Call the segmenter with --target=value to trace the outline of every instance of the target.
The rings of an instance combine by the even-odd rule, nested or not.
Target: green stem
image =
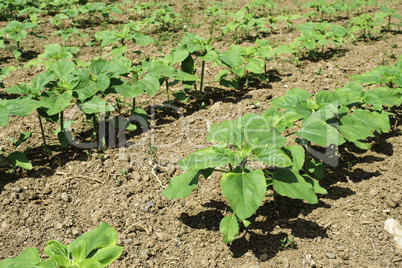
[[[199,94],[198,93],[197,96],[197,102],[199,99],[199,95],[202,91],[203,89],[204,72],[205,68],[205,62],[203,59],[202,63],[201,76],[200,87]]]
[[[98,137],[98,132],[97,121],[96,114],[93,114],[92,118],[92,122],[94,131],[96,137],[94,138],[97,139]]]
[[[44,130],[42,122],[41,117],[38,112],[38,117],[40,125],[41,133],[44,146],[45,150],[47,154],[48,157],[48,155],[49,149],[48,149],[45,138]]]
[[[168,78],[165,78],[166,89],[167,99],[168,104],[170,102],[169,99],[169,94],[170,96],[169,91]]]
[[[136,101],[134,96],[132,106],[132,111],[131,115],[134,115],[135,108],[136,106]]]

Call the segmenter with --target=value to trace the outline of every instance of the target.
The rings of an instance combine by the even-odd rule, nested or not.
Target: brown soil
[[[298,87],[313,93],[322,90],[333,90],[349,82],[353,74],[366,72],[381,64],[394,64],[402,52],[402,34],[393,31],[377,41],[349,43],[347,50],[328,59],[316,61],[302,61],[303,66],[296,66],[288,61],[272,61],[270,82],[251,85],[251,89],[225,89],[214,83],[207,84],[205,106],[200,110],[193,101],[175,104],[179,111],[156,110],[154,119],[149,121],[149,130],[126,134],[133,145],[127,148],[115,148],[83,150],[70,146],[63,154],[51,132],[56,127],[48,124],[46,130],[49,140],[57,144],[51,146],[54,155],[48,159],[44,155],[36,117],[10,118],[7,127],[0,129],[0,150],[10,152],[14,149],[7,137],[17,138],[22,131],[34,131],[33,136],[25,146],[32,146],[27,155],[35,167],[32,171],[17,170],[14,175],[6,168],[0,168],[0,259],[16,256],[27,247],[37,247],[41,253],[48,240],[55,239],[65,244],[87,231],[92,230],[102,222],[107,222],[118,231],[119,245],[124,246],[123,255],[109,267],[311,267],[313,262],[318,267],[402,267],[402,252],[397,250],[392,236],[383,230],[384,221],[390,217],[402,222],[402,186],[399,172],[402,168],[401,108],[393,108],[392,127],[390,132],[371,139],[372,149],[367,151],[358,150],[350,144],[342,148],[338,167],[328,167],[322,184],[329,193],[319,197],[319,204],[313,205],[282,197],[275,201],[267,197],[262,206],[251,218],[251,229],[242,229],[240,235],[229,245],[224,244],[219,229],[219,222],[226,215],[228,206],[221,194],[218,175],[201,181],[192,194],[183,200],[168,200],[161,193],[173,176],[181,174],[177,162],[195,150],[209,146],[205,139],[209,124],[237,118],[246,113],[260,113],[269,107],[269,99],[285,94],[287,89]],[[60,42],[58,38],[49,35],[56,30],[46,22],[36,32],[41,35],[47,35],[50,39],[36,39],[26,43],[24,49],[42,52],[45,44]],[[20,82],[27,82],[43,69],[33,67],[29,69],[22,68],[3,80],[7,87]],[[278,24],[278,31],[267,37],[271,42],[288,43],[298,35],[298,31],[286,32]],[[164,45],[139,48],[148,56],[166,55],[173,46],[168,42]],[[161,91],[154,97],[140,98],[139,102],[149,103],[144,106],[150,113],[153,104],[163,104],[167,96]],[[189,26],[187,30],[208,38],[209,32],[201,15],[197,15],[192,22],[203,26],[195,28]],[[99,55],[97,48],[83,47],[78,57],[85,60]],[[2,53],[2,67],[21,64],[12,58],[12,52]],[[281,250],[281,239],[294,236],[297,247]],[[230,38],[226,37],[221,41],[212,42],[218,51],[228,50]],[[206,81],[213,81],[220,68],[207,65]],[[74,130],[77,136],[90,129],[81,125]],[[290,10],[298,10],[290,1],[284,1],[278,8],[288,5]],[[206,3],[202,4],[188,3],[195,10],[201,10]],[[86,29],[87,34],[95,33],[96,29]],[[240,1],[235,1],[234,7],[242,7]],[[402,13],[402,4],[396,4],[396,8]],[[149,143],[156,149],[150,153]],[[121,21],[126,21],[129,16],[122,16]],[[174,8],[180,12],[181,4]],[[121,170],[129,172],[126,177]],[[133,46],[128,51],[139,49]]]

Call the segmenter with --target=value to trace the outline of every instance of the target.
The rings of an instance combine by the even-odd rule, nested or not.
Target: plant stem
[[[166,89],[167,99],[168,104],[170,102],[169,99],[169,94],[170,96],[169,91],[168,78],[165,78]]]
[[[200,87],[199,94],[196,95],[197,99],[198,102],[199,99],[199,95],[203,89],[203,84],[204,74],[205,66],[205,62],[203,59],[202,63],[201,76]]]
[[[48,154],[49,150],[46,143],[45,137],[44,130],[42,122],[41,117],[38,112],[38,117],[40,125],[41,133],[42,137],[45,150],[47,154],[47,158],[48,156]]]

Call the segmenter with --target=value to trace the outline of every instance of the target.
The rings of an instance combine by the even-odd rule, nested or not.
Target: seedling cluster
[[[72,138],[68,127],[77,122],[65,120],[65,113],[77,107],[86,119],[92,121],[93,137],[99,148],[107,146],[105,139],[98,131],[100,123],[107,123],[118,129],[133,131],[138,127],[127,117],[132,116],[138,122],[147,122],[146,103],[139,103],[138,96],[152,96],[163,90],[166,95],[166,103],[193,100],[201,104],[206,82],[218,83],[222,86],[235,89],[248,89],[251,81],[269,82],[268,75],[269,63],[285,54],[296,62],[328,60],[330,47],[336,53],[357,40],[370,41],[388,32],[399,30],[402,17],[392,6],[392,2],[382,6],[371,0],[332,1],[318,0],[303,3],[300,7],[308,10],[305,16],[277,10],[275,1],[256,0],[236,11],[226,2],[217,2],[204,9],[205,23],[209,23],[210,37],[204,38],[191,32],[191,10],[187,7],[185,16],[175,12],[169,3],[126,1],[117,4],[91,3],[84,1],[12,1],[0,0],[0,18],[9,22],[0,31],[0,49],[10,49],[20,65],[0,69],[0,79],[21,67],[41,66],[44,70],[29,81],[6,87],[0,83],[5,92],[18,97],[0,100],[0,127],[6,127],[11,116],[24,117],[36,112],[44,149],[51,156],[44,122],[58,124],[55,133],[62,150],[70,145]],[[362,149],[370,149],[367,138],[390,131],[389,107],[402,105],[402,59],[393,65],[379,66],[369,72],[352,76],[353,81],[334,91],[321,91],[314,95],[300,88],[290,89],[282,96],[270,100],[271,107],[260,114],[250,113],[237,119],[211,124],[206,139],[213,145],[192,153],[179,162],[184,173],[173,178],[163,193],[167,198],[186,198],[196,187],[201,176],[206,179],[214,173],[219,173],[222,193],[230,206],[230,214],[221,219],[220,228],[225,243],[233,242],[243,224],[246,228],[251,225],[249,219],[263,203],[269,188],[279,195],[306,201],[313,204],[318,202],[317,195],[328,193],[319,183],[325,176],[325,165],[311,153],[313,147],[343,146],[347,141]],[[49,241],[44,253],[50,258],[42,262],[55,265],[39,267],[103,267],[121,255],[122,248],[115,245],[117,240],[114,230],[106,224],[101,224],[94,232],[85,234],[66,247],[55,241]],[[47,44],[39,55],[30,61],[25,57],[22,44],[30,34],[38,38],[48,38],[34,32],[43,21],[37,20],[47,14],[53,15],[49,21],[54,27],[53,35],[62,37],[64,44]],[[32,165],[19,146],[33,135],[29,132],[22,132],[17,140],[10,138],[14,151],[0,153],[2,159],[8,158],[14,171],[18,168],[32,170]],[[175,41],[175,47],[159,57],[149,57],[140,51],[130,52],[128,46],[162,46],[166,40]],[[278,45],[267,40],[266,35],[279,30],[299,31],[297,37],[287,44]],[[19,261],[31,266],[41,262],[37,251],[28,249],[15,259],[3,261],[0,266]],[[72,46],[72,36],[79,40],[80,47],[91,46],[98,49],[100,55],[85,61],[79,59],[80,48]],[[219,66],[220,70],[214,81],[205,81],[205,71],[208,66]],[[115,14],[128,14],[129,22],[110,29],[107,25],[120,22]],[[221,50],[213,46],[213,40],[228,40],[233,44]],[[91,36],[83,29],[89,25],[96,25],[102,28]],[[287,29],[278,29],[277,23],[285,20]],[[294,242],[283,240],[283,248],[292,246]],[[244,40],[251,41],[252,45],[241,45]],[[100,243],[87,245],[86,239]],[[173,90],[174,85],[180,85],[180,90]],[[122,170],[123,177],[128,177],[127,171]],[[378,9],[377,14],[367,13]],[[371,85],[369,90],[361,85]],[[150,154],[155,150],[150,145]]]

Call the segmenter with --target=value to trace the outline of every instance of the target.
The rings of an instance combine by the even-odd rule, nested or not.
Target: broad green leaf
[[[139,45],[142,45],[155,44],[155,40],[151,37],[137,32],[138,33],[134,33],[133,42]]]
[[[150,73],[148,73],[144,75],[144,77],[140,80],[138,80],[139,86],[141,88],[150,95],[152,96],[156,94],[156,93],[160,91],[160,84],[158,79],[157,76],[154,75]]]
[[[378,97],[380,99],[381,103],[390,107],[396,105],[396,106],[400,106],[402,101],[402,94],[396,90],[388,87],[382,87],[371,90],[369,90],[366,92],[370,95],[374,95]]]
[[[124,57],[121,57],[113,59],[110,61],[111,67],[109,71],[118,75],[128,75],[130,72],[130,68],[132,64],[130,59]]]
[[[32,86],[37,90],[35,93],[39,94],[42,89],[51,81],[53,80],[54,76],[54,74],[50,71],[46,71],[39,74],[32,78],[31,83]]]
[[[323,146],[327,146],[331,144],[339,145],[345,142],[343,138],[339,133],[336,128],[332,127],[323,121],[317,121],[307,125],[303,123],[300,130],[295,133],[298,136],[309,141],[317,144]]]
[[[8,114],[17,116],[24,117],[28,115],[40,106],[41,104],[39,101],[33,100],[29,98],[20,98],[16,99],[12,99],[7,101],[6,107],[8,111]]]
[[[4,260],[0,262],[0,268],[30,268],[41,267],[37,265],[41,260],[37,249],[35,248],[30,247],[28,248],[27,248],[15,258],[11,258],[5,259]]]
[[[78,79],[78,84],[74,87],[73,92],[74,97],[83,103],[86,99],[90,98],[96,94],[100,89],[100,87],[98,83],[96,83],[90,79],[84,78],[80,79]]]
[[[8,156],[9,161],[11,162],[13,166],[20,167],[27,170],[31,170],[32,169],[32,165],[29,161],[27,157],[22,153],[18,151],[11,152]]]
[[[7,122],[9,118],[9,112],[7,108],[3,106],[0,106],[0,125],[1,127],[5,127],[7,124]]]
[[[223,242],[227,244],[232,242],[238,233],[240,228],[239,221],[235,214],[234,214],[227,216],[222,219],[219,227],[220,231],[223,235]]]
[[[91,258],[91,259],[98,261],[102,266],[103,267],[107,266],[108,265],[118,258],[121,254],[124,248],[120,246],[110,246],[99,249]]]
[[[70,74],[75,70],[75,65],[73,62],[69,61],[61,60],[59,60],[55,62],[50,66],[48,67],[52,68],[49,70],[52,71],[56,77],[56,78],[60,79],[64,77],[66,77]]]
[[[187,172],[179,175],[175,177],[170,181],[168,186],[162,193],[164,196],[170,199],[179,198],[184,198],[188,196],[198,184],[198,178],[200,174],[200,171],[196,170],[191,170]]]
[[[224,63],[232,69],[236,69],[237,68],[243,64],[243,57],[240,55],[234,52],[230,51],[225,51],[220,54],[218,58]]]
[[[50,257],[57,256],[61,256],[68,260],[69,258],[68,254],[68,250],[67,246],[62,244],[59,242],[55,240],[52,240],[47,242],[47,245],[44,250],[44,254]]]
[[[143,95],[144,93],[143,89],[137,84],[131,85],[127,80],[126,82],[120,85],[118,85],[114,86],[115,89],[117,93],[119,93],[121,96],[130,98],[134,98],[138,96]]]
[[[302,101],[307,101],[307,99],[309,99],[311,95],[307,92],[306,91],[299,88],[294,88],[289,90],[288,90],[284,96],[278,97],[271,100],[270,103],[272,106],[278,109],[291,109],[295,108],[296,104]]]
[[[227,173],[222,176],[220,185],[222,190],[222,193],[228,201],[231,207],[240,220],[244,220],[251,216],[259,207],[261,205],[266,192],[266,182],[264,174],[262,170],[257,170],[247,173]]]
[[[371,131],[371,128],[361,125],[351,116],[344,116],[341,120],[342,125],[338,126],[338,128],[342,135],[344,139],[345,139],[356,144],[356,146],[360,145],[364,147],[364,149],[367,148],[367,144],[363,144],[358,140],[363,140],[367,138],[368,137],[374,137],[374,135]],[[354,143],[357,142],[359,143]]]
[[[105,266],[103,266],[97,261],[93,259],[86,259],[84,260],[80,263],[79,268],[101,268]],[[71,268],[73,268],[72,266]]]
[[[127,46],[124,46],[120,47],[114,47],[111,51],[111,52],[115,58],[121,57],[127,50]]]
[[[319,185],[319,182],[310,176],[306,174],[303,174],[302,176],[305,180],[305,181],[309,183],[313,186],[315,193],[322,194],[326,194],[328,193],[327,190]]]
[[[64,110],[70,104],[72,96],[72,91],[67,91],[60,95],[58,94],[53,94],[48,97],[49,98],[45,98],[45,103],[44,101],[43,107],[47,108],[46,113],[50,116],[57,114]]]
[[[86,247],[87,245],[85,240],[81,239],[76,243],[72,249],[72,251],[71,253],[73,265],[78,266],[85,258],[86,260]]]
[[[227,150],[222,150],[218,148],[214,147],[206,148],[194,152],[182,160],[178,163],[181,167],[182,170],[199,170],[214,167],[218,167],[226,165],[230,162],[227,154],[231,153],[229,149]]]
[[[296,172],[302,169],[304,165],[305,159],[305,149],[300,145],[288,145],[290,146],[286,146],[285,149],[288,155],[291,159],[292,165],[291,169],[292,169]]]
[[[253,73],[259,74],[264,72],[264,66],[265,64],[263,60],[258,58],[247,58],[246,61],[245,69]]]
[[[65,131],[61,131],[57,133],[57,136],[62,148],[67,148],[70,143],[70,141],[67,136]]]
[[[112,67],[112,64],[109,63],[109,61],[100,59],[93,62],[88,66],[88,70],[89,69],[97,76],[101,74],[108,73]]]
[[[370,112],[369,110],[357,109],[356,109],[351,116],[355,121],[357,123],[370,129],[379,132],[377,133],[388,132],[390,131],[390,124],[389,120],[388,113],[384,112],[380,113],[376,112]]]
[[[88,101],[84,102],[84,103],[79,105],[79,106],[84,113],[87,114],[102,113],[106,112],[110,112],[114,110],[114,107],[108,105],[108,103],[104,100],[95,95]]]
[[[189,55],[189,52],[186,45],[179,45],[178,47],[172,50],[171,51],[166,57],[169,61],[171,66],[175,64],[176,63],[184,61]],[[187,73],[189,73],[188,71]]]
[[[38,263],[38,267],[44,268],[48,268],[63,267],[72,268],[71,263],[68,258],[66,258],[62,256],[55,255],[42,261],[43,262]]]
[[[228,142],[234,145],[238,148],[240,148],[244,141],[244,135],[242,127],[234,121],[224,121],[218,125],[217,123],[213,122],[210,126],[206,139],[211,142],[219,142],[226,143]]]
[[[300,199],[305,200],[310,203],[314,204],[318,203],[317,196],[316,198],[314,187],[308,182],[306,182],[304,178],[294,169],[285,168],[274,172],[273,177],[273,187],[274,191],[281,195],[296,199]]]
[[[68,245],[69,253],[72,253],[76,246],[81,247],[79,244],[82,240],[85,244],[85,258],[94,250],[104,248],[104,247],[116,245],[118,239],[116,231],[107,223],[102,223],[91,232],[87,232],[82,235],[76,239]]]
[[[283,167],[289,166],[293,163],[292,162],[288,155],[281,149],[275,146],[269,145],[268,145],[264,147],[255,148],[253,151],[255,155],[255,160],[272,166]]]
[[[310,160],[308,163],[308,169],[310,173],[314,174],[314,178],[320,181],[324,178],[325,167],[323,163],[320,161],[313,158],[310,158]]]
[[[5,92],[12,94],[24,95],[28,95],[30,91],[30,87],[27,85],[13,85],[5,90]]]

